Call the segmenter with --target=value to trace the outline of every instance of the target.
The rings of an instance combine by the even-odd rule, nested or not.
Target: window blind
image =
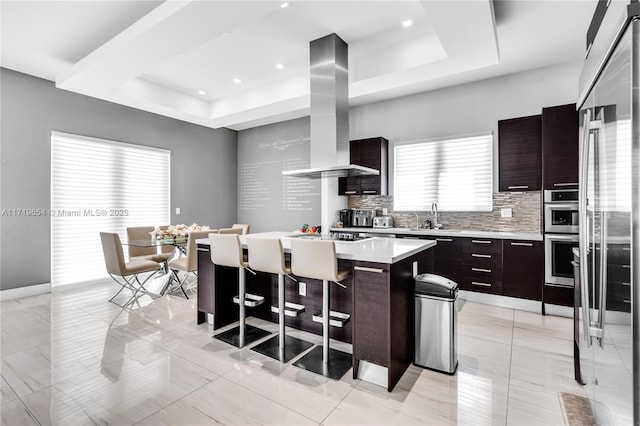
[[[107,276],[99,233],[103,231],[119,233],[122,240],[126,242],[126,226],[168,225],[170,220],[170,151],[136,145],[52,132],[51,139],[51,282],[53,286],[100,279]],[[126,255],[128,246],[123,245]]]
[[[437,202],[439,211],[492,211],[493,174],[492,165],[492,133],[475,136],[428,141],[394,145],[394,211],[429,211],[433,202]]]

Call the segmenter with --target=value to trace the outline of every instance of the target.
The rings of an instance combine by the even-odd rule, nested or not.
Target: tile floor
[[[511,425],[564,424],[558,392],[582,393],[572,377],[572,321],[568,319],[465,302],[459,316],[459,369],[453,377],[411,366],[392,393],[369,383],[351,379],[351,372],[336,382],[266,358],[247,349],[239,350],[211,338],[212,330],[206,325],[195,325],[196,301],[173,296],[143,301],[142,306],[126,311],[106,301],[117,288],[106,283],[1,303],[1,353],[0,412],[2,425],[73,425],[80,424],[152,425],[257,424],[507,424]],[[292,334],[320,344],[320,337],[292,330]],[[251,319],[252,323],[277,332],[277,325]],[[350,350],[350,346],[336,341],[334,347]]]

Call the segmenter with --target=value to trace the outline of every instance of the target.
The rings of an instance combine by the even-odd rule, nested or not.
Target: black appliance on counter
[[[351,209],[344,209],[339,211],[339,219],[342,223],[344,227],[351,227],[353,219],[353,210]]]
[[[340,220],[343,224],[344,227],[350,227],[373,228],[373,218],[376,217],[376,209],[345,209],[340,211]]]

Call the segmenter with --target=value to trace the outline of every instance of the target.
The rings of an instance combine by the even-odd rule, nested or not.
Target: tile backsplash
[[[493,212],[439,212],[439,222],[443,224],[445,229],[456,229],[537,233],[541,233],[541,191],[531,191],[527,192],[501,192],[493,194]],[[393,196],[350,196],[348,200],[348,207],[355,209],[377,209],[377,215],[382,215],[382,209],[387,207],[389,216],[393,217],[395,227],[416,227],[416,213],[418,214],[421,227],[427,219],[433,220],[431,211],[399,212],[393,212]],[[512,208],[512,218],[501,218],[501,208]]]

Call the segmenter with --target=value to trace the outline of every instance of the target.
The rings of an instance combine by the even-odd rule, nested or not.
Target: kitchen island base
[[[377,370],[383,369],[387,374],[386,387],[389,392],[393,389],[413,360],[413,307],[414,277],[418,274],[432,271],[433,265],[432,247],[437,243],[431,240],[401,240],[382,238],[373,238],[364,241],[335,243],[340,268],[350,268],[353,272],[350,277],[341,282],[346,288],[330,292],[330,305],[332,310],[351,319],[341,327],[330,327],[330,338],[352,344],[352,354],[331,350],[344,360],[347,369],[340,374],[339,368],[341,361],[331,361],[328,368],[336,368],[339,372],[333,374],[322,361],[322,346],[318,346],[306,355],[318,361],[310,361],[318,368],[313,368],[305,358],[305,368],[323,375],[339,377],[352,366],[354,379],[358,377],[360,362],[367,363]],[[204,321],[207,313],[214,314],[214,328],[219,328],[238,320],[237,307],[231,302],[238,278],[221,267],[212,264],[208,255],[208,241],[199,240],[198,321]],[[322,311],[322,281],[298,277],[299,281],[306,283],[306,294],[301,294],[299,283],[286,279],[286,301],[305,307],[304,313],[294,318],[286,317],[286,326],[322,335],[322,325],[313,320],[314,313]],[[268,302],[252,311],[254,317],[277,323],[278,317],[267,308],[277,304],[277,275],[258,273],[247,277],[247,292],[263,295]],[[289,235],[284,233],[265,233],[282,239],[286,255]],[[293,364],[301,367],[301,359]]]

